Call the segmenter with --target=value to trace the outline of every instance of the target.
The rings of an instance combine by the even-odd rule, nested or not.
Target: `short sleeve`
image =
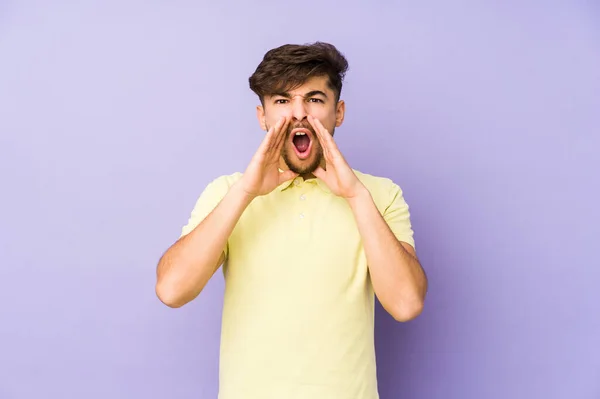
[[[390,200],[383,213],[383,217],[398,240],[410,244],[413,248],[415,247],[414,234],[410,218],[409,207],[404,198],[401,188],[397,184],[392,184],[389,195]]]
[[[208,216],[226,195],[231,185],[231,179],[227,176],[221,176],[209,183],[200,195],[193,208],[186,224],[182,227],[180,238],[188,234],[192,231]],[[225,252],[227,256],[227,248],[224,248]]]

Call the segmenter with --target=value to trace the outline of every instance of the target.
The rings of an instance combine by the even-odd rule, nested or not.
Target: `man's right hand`
[[[290,121],[283,116],[275,125],[270,128],[239,182],[244,192],[252,197],[262,196],[268,194],[278,186],[284,182],[294,178],[297,174],[289,170],[282,172],[279,171],[279,163],[282,149],[287,137],[287,132]]]
[[[225,258],[224,249],[233,230],[247,206],[255,197],[267,194],[272,191],[280,184],[295,177],[296,173],[290,171],[280,172],[278,167],[282,149],[286,139],[289,122],[283,118],[269,130],[241,179],[236,182],[213,210],[188,234],[182,237],[169,248],[161,258],[157,267],[157,275],[156,292],[161,301],[171,307],[180,307],[194,299],[203,289]]]

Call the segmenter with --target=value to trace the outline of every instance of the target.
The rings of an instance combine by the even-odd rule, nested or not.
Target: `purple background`
[[[244,2],[140,1],[52,2],[2,1],[0,5],[0,399],[43,398],[216,398],[218,349],[223,283],[220,273],[196,301],[177,311],[163,306],[154,295],[155,266],[160,255],[177,236],[202,188],[217,175],[243,170],[263,136],[254,117],[257,100],[247,87],[247,80],[267,49],[288,42],[332,41],[349,57],[350,68],[343,95],[347,103],[347,119],[335,138],[352,166],[366,172],[391,177],[402,186],[412,211],[420,257],[430,279],[430,292],[423,315],[411,323],[399,324],[377,307],[377,343],[381,399],[538,399],[600,399],[600,262],[598,257],[600,173],[600,9],[596,2],[427,2],[423,4],[377,1],[361,5],[351,2]]]

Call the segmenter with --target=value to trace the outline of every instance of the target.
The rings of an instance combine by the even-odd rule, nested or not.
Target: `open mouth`
[[[301,159],[305,159],[309,157],[311,152],[312,144],[312,134],[308,129],[300,128],[292,131],[291,139],[297,156]]]

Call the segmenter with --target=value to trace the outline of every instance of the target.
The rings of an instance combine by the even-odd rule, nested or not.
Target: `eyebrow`
[[[312,97],[318,95],[320,95],[326,98],[327,98],[327,96],[325,92],[318,90],[314,90],[309,92],[304,96],[307,97]]]
[[[304,95],[304,97],[311,97],[315,96],[320,95],[326,98],[328,98],[328,97],[325,92],[324,92],[320,90],[312,90]],[[276,96],[280,96],[289,99],[292,97],[288,92],[280,92],[273,94]]]

